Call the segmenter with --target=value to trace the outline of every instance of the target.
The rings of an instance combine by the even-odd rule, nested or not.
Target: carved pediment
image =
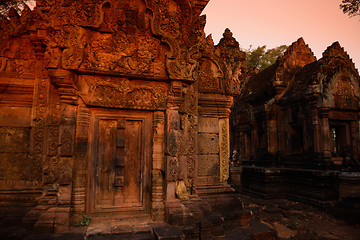
[[[206,59],[200,63],[199,72],[199,91],[202,92],[219,92],[224,91],[223,80],[223,74],[221,70],[219,65],[214,61],[210,59]]]
[[[355,92],[357,91],[355,90],[356,86],[354,86],[349,78],[344,77],[340,77],[336,82],[335,85],[335,89],[333,90],[337,90],[333,93],[333,100],[334,98],[333,106],[338,109],[347,109],[358,110],[359,106],[358,102],[359,100],[358,95],[359,97],[358,86],[357,89],[358,96],[356,96]]]
[[[38,2],[37,10],[41,12],[42,17],[46,20],[47,36],[47,62],[51,63],[47,67],[58,67],[57,63],[61,58],[61,65],[64,69],[73,70],[89,70],[115,72],[126,74],[138,74],[156,76],[163,78],[168,77],[175,80],[193,81],[198,66],[196,61],[199,57],[199,41],[204,38],[204,31],[205,17],[199,17],[197,11],[207,4],[203,1],[195,4],[189,1],[161,0],[157,1],[149,0],[114,1],[110,0],[99,3],[95,1],[64,1],[60,4],[52,1],[43,0]]]
[[[203,55],[200,61],[200,66],[199,75],[201,83],[200,84],[200,91],[205,92],[213,92],[230,95],[237,96],[240,92],[240,82],[239,78],[241,74],[241,67],[245,59],[246,54],[239,49],[239,44],[233,36],[230,30],[226,29],[218,45],[215,46],[210,35],[202,42],[201,51]]]
[[[82,45],[84,46],[81,53],[77,53],[82,56],[81,63],[77,68],[81,70],[89,70],[115,72],[133,74],[157,76],[162,78],[166,77],[165,64],[165,58],[160,57],[163,51],[163,47],[159,39],[153,38],[150,34],[140,35],[112,34],[95,31],[87,29],[84,33],[81,38]],[[67,66],[70,68],[75,67],[71,62],[70,64],[72,54],[67,55],[68,51],[65,51],[63,65]],[[73,49],[76,55],[76,48]]]

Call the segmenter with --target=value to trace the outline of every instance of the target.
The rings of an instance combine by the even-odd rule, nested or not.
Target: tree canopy
[[[342,4],[341,2],[340,7],[341,8],[344,14],[348,14],[351,17],[355,16],[359,16],[360,14],[360,0],[342,0]]]
[[[244,65],[244,72],[246,72],[261,71],[275,63],[278,57],[282,55],[286,50],[288,47],[287,45],[283,45],[270,49],[266,50],[266,45],[262,46],[258,46],[257,48],[253,49],[251,47],[247,50],[245,50],[246,54],[246,62]]]

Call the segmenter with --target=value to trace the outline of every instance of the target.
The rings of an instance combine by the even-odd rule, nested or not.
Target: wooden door
[[[146,118],[133,116],[103,115],[94,116],[94,122],[93,124],[94,134],[92,146],[92,195],[89,200],[92,201],[92,212],[114,211],[145,210],[145,201],[146,199],[144,191],[149,178],[146,174],[147,165],[145,149],[146,145],[145,122]]]

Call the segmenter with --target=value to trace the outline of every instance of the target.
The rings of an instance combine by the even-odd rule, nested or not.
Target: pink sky
[[[225,28],[230,28],[242,48],[248,49],[251,44],[254,47],[266,45],[269,49],[283,44],[289,45],[300,37],[303,37],[305,41],[313,51],[317,58],[321,58],[323,51],[334,42],[338,41],[352,59],[358,69],[360,68],[360,16],[350,18],[339,9],[340,0],[210,0],[203,13],[207,15],[207,23],[205,29],[206,34],[212,34],[215,44],[217,44],[223,33]]]

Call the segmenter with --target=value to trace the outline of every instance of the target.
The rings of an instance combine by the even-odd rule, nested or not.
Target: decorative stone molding
[[[219,154],[220,164],[220,181],[222,182],[226,182],[229,177],[229,169],[230,149],[229,128],[229,119],[227,118],[222,118],[220,119],[219,120],[219,140],[220,150]]]
[[[51,82],[58,90],[60,95],[61,102],[64,103],[73,105],[77,105],[77,87],[75,86],[74,79],[74,75],[71,71],[59,69],[49,69],[48,72]]]
[[[229,117],[230,113],[230,108],[232,104],[233,100],[233,97],[225,95],[211,94],[199,94],[199,114],[204,117],[223,117]]]

